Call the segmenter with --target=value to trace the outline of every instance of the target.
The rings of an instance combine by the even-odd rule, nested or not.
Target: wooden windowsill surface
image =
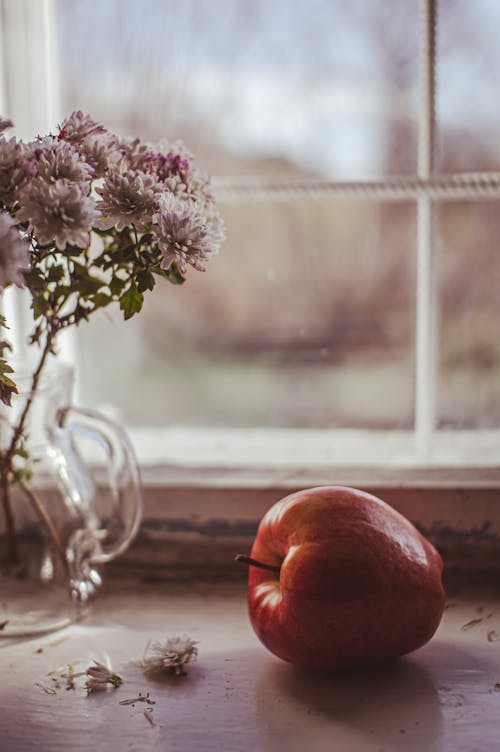
[[[16,642],[0,641],[1,701],[0,726],[1,749],[7,752],[82,752],[97,748],[101,752],[164,750],[171,752],[292,752],[341,750],[345,752],[389,752],[393,750],[447,752],[498,750],[500,658],[500,599],[497,593],[473,591],[450,595],[442,623],[431,643],[389,667],[355,674],[325,675],[300,671],[272,656],[256,640],[247,617],[244,586],[240,583],[212,586],[188,582],[158,586],[124,582],[102,592],[92,612],[83,621],[55,634]],[[199,641],[199,657],[186,676],[153,681],[146,679],[134,661],[142,656],[148,638],[161,639],[184,633]],[[50,672],[61,671],[68,664],[81,671],[94,660],[108,660],[125,681],[118,690],[86,696],[81,677],[73,690],[59,689],[48,695],[39,685],[51,685]],[[121,706],[119,701],[136,696],[150,692],[153,725],[144,717],[145,703]]]

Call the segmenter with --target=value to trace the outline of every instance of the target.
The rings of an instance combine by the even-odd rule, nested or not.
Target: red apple
[[[368,666],[390,660],[414,650],[428,641],[437,629],[444,609],[445,595],[441,581],[443,565],[440,555],[409,521],[377,497],[356,489],[332,486],[304,490],[290,495],[275,504],[263,517],[250,556],[236,557],[249,564],[248,596],[249,612],[254,630],[264,645],[277,656],[296,665],[321,669],[346,669]]]

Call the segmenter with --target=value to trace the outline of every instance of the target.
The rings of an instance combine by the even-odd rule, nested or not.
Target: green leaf
[[[143,293],[147,290],[153,290],[155,284],[155,280],[153,274],[148,270],[144,270],[139,272],[137,276],[137,283],[139,292]]]
[[[177,263],[174,261],[166,271],[166,277],[172,284],[177,285],[182,285],[185,281],[185,277],[181,273],[178,268]]]
[[[125,321],[141,310],[143,302],[143,294],[138,289],[138,288],[134,281],[127,290],[123,293],[119,299],[120,304],[120,308],[124,313]]]
[[[109,283],[108,287],[112,295],[117,295],[121,293],[126,284],[125,280],[123,280],[115,275]]]
[[[129,259],[134,253],[136,249],[136,243],[132,243],[121,249],[121,253],[123,254],[123,258],[125,259]]]
[[[25,281],[32,294],[42,293],[46,288],[46,282],[44,278],[37,269],[33,268],[29,270],[24,272],[23,272]]]
[[[13,367],[4,359],[0,359],[0,379],[6,376],[4,375],[8,373],[13,373],[14,371]],[[9,381],[8,377],[6,377],[6,380]]]
[[[111,303],[113,299],[110,295],[102,292],[98,292],[93,296],[91,297],[91,301],[94,305],[94,310],[96,309],[105,307]]]
[[[80,247],[68,244],[67,244],[64,252],[66,256],[79,256],[82,254],[82,250]]]
[[[38,295],[33,297],[31,307],[33,310],[35,320],[47,313],[50,307],[49,303],[43,295]]]
[[[62,280],[65,275],[65,271],[62,265],[52,265],[48,271],[47,276],[47,280],[50,282],[58,282]]]
[[[75,292],[77,292],[84,297],[93,295],[106,285],[106,282],[98,278],[93,276],[86,270],[78,271],[75,275],[75,279],[70,287]]]
[[[30,457],[29,456],[28,452],[24,446],[25,445],[22,445],[15,449],[14,454],[24,459],[28,459]]]
[[[152,267],[151,271],[155,274],[169,280],[172,284],[179,285],[183,284],[186,280],[184,276],[181,274],[175,261],[171,265],[167,270],[163,269],[159,266]]]
[[[13,373],[13,369],[5,359],[0,359],[0,401],[10,407],[12,395],[18,393],[17,387],[15,383],[7,374],[9,373]]]

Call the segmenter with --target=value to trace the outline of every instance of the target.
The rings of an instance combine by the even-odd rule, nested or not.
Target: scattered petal
[[[152,700],[148,692],[144,696],[140,691],[138,697],[126,699],[119,702],[120,705],[133,705],[138,702],[145,702],[150,705],[156,704],[156,701]]]
[[[196,659],[198,652],[197,642],[186,636],[176,636],[178,637],[167,638],[164,642],[156,641],[149,641],[146,646],[143,658],[140,664],[144,672],[148,677],[166,672],[173,672],[178,676],[186,674],[185,668],[188,663]]]
[[[36,686],[40,687],[45,693],[53,695],[57,694],[56,690],[52,687],[48,687],[40,683],[36,682],[35,685]]]
[[[466,631],[478,625],[483,622],[483,618],[476,618],[469,621],[462,625],[461,630],[462,631]]]
[[[106,691],[110,685],[117,689],[123,682],[123,679],[115,673],[109,668],[94,660],[95,665],[88,668],[85,673],[90,677],[85,684],[88,694],[97,691]]]

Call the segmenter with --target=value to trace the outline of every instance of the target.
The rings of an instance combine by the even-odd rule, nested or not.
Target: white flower
[[[144,672],[147,676],[151,676],[168,671],[173,671],[177,676],[185,674],[185,666],[197,657],[198,653],[197,642],[186,636],[175,636],[177,637],[167,638],[163,643],[159,641],[148,642],[146,646],[144,655],[140,664]]]
[[[161,188],[153,175],[136,170],[128,170],[124,172],[111,171],[108,175],[103,186],[96,189],[101,198],[97,205],[104,218],[100,220],[99,226],[106,230],[114,226],[119,232],[130,225],[134,225],[137,229],[142,230],[144,223],[150,222],[153,214],[158,204]]]
[[[89,232],[99,216],[93,198],[87,195],[86,186],[62,178],[53,183],[49,183],[37,176],[21,191],[20,198],[21,207],[17,215],[18,220],[27,221],[39,244],[43,245],[53,243],[63,252],[68,244],[81,248],[88,247],[90,240]]]
[[[19,287],[24,287],[24,278],[22,272],[23,269],[28,269],[30,263],[28,242],[20,234],[16,227],[15,221],[7,213],[3,212],[0,215],[0,291],[12,282]]]
[[[86,681],[85,686],[88,693],[99,691],[106,691],[110,685],[116,688],[120,686],[123,682],[123,679],[103,664],[94,660],[95,665],[87,668],[86,673],[90,678]]]
[[[187,263],[199,271],[205,271],[204,263],[214,251],[209,233],[203,216],[197,209],[196,204],[181,199],[168,193],[161,198],[158,212],[153,215],[153,233],[162,254],[161,268],[168,269],[175,259],[181,272],[185,273]]]

